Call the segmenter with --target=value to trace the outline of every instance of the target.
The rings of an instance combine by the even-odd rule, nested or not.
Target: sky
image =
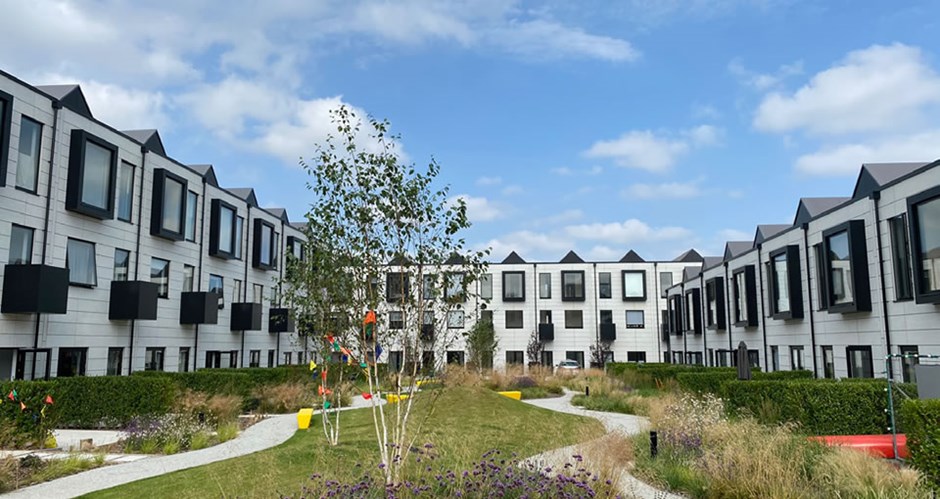
[[[292,220],[302,220],[312,201],[298,158],[311,158],[332,128],[328,111],[343,103],[362,115],[390,120],[404,158],[421,166],[433,158],[442,166],[438,180],[467,202],[473,226],[463,235],[471,248],[492,248],[491,260],[500,261],[512,250],[528,261],[558,261],[571,249],[588,261],[616,261],[631,248],[648,260],[671,260],[692,246],[704,254],[721,254],[727,240],[752,240],[756,224],[791,223],[801,196],[850,196],[861,164],[869,162],[932,161],[940,157],[940,53],[935,34],[940,26],[940,3],[934,1],[816,0],[623,0],[619,1],[409,0],[164,0],[156,3],[127,0],[0,0],[0,68],[34,85],[80,83],[95,117],[119,129],[158,128],[169,156],[186,164],[213,164],[222,187],[254,187],[261,206],[286,208]]]

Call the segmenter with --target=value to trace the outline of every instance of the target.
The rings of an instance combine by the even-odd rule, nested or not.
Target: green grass
[[[524,400],[560,397],[563,393],[562,387],[551,387],[547,388],[539,386],[535,387],[520,388],[519,390],[521,393],[522,397]]]
[[[628,414],[637,414],[636,408],[628,399],[626,394],[594,395],[589,396],[581,394],[573,397],[571,401],[572,405],[583,407],[584,409],[608,412],[612,412]]]
[[[172,497],[176,499],[211,497],[271,497],[298,494],[313,472],[335,480],[356,480],[367,470],[376,477],[378,460],[371,410],[362,409],[342,413],[340,445],[332,448],[326,443],[318,417],[309,431],[299,432],[278,447],[246,456],[136,482],[90,495],[95,498],[154,497]],[[457,387],[439,391],[440,397],[431,404],[431,393],[416,397],[412,422],[423,423],[422,433],[415,444],[433,443],[439,455],[438,464],[454,470],[469,469],[487,451],[497,449],[526,456],[600,436],[604,430],[597,420],[550,411],[512,400],[487,390]]]
[[[693,498],[707,498],[708,483],[706,477],[695,469],[687,459],[671,452],[661,446],[657,458],[651,458],[648,434],[641,433],[633,437],[635,461],[634,475],[650,483],[673,491],[679,491]]]

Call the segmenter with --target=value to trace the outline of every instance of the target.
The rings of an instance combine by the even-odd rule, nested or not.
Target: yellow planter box
[[[516,400],[521,400],[522,395],[521,391],[500,391],[499,394],[506,397]]]
[[[298,429],[305,430],[309,428],[310,424],[313,414],[313,408],[304,408],[299,410],[297,417]]]
[[[387,394],[386,398],[388,403],[394,403],[405,400],[409,398],[409,395],[405,394],[402,394],[401,396],[393,394]]]

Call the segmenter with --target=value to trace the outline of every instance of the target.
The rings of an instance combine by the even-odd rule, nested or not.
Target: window
[[[759,350],[754,349],[750,349],[747,351],[748,357],[749,366],[753,368],[760,368],[760,357]]]
[[[551,367],[554,365],[553,360],[553,352],[551,351],[543,350],[541,353],[540,362],[541,366],[547,367]]]
[[[830,313],[845,313],[871,310],[870,286],[868,269],[865,224],[863,220],[851,220],[823,232],[823,242],[826,255],[826,261],[828,293],[828,309]]]
[[[913,288],[910,245],[908,235],[908,227],[906,213],[888,220],[891,237],[891,244],[893,260],[893,268],[895,288],[895,301],[904,301],[914,299]]]
[[[12,117],[12,110],[13,98],[10,94],[0,91],[0,186],[5,186],[6,182],[7,164]]]
[[[224,277],[210,273],[209,277],[208,288],[208,292],[217,294],[218,298],[218,309],[224,309]],[[237,299],[237,295],[236,297],[232,299]]]
[[[133,189],[135,170],[134,164],[122,161],[120,165],[117,189],[117,218],[123,221],[132,222]]]
[[[263,284],[253,284],[252,303],[263,303],[264,294],[263,293]]]
[[[818,243],[813,246],[816,266],[817,298],[817,310],[827,310],[829,305],[829,289],[827,273],[827,259],[825,250],[822,243]]]
[[[660,284],[660,288],[661,292],[665,293],[665,291],[673,285],[673,274],[670,272],[659,272]]]
[[[603,299],[607,299],[612,298],[611,279],[611,272],[602,272],[598,274],[598,294],[599,298]]]
[[[915,298],[917,303],[940,303],[940,187],[935,187],[929,190],[908,198],[907,202],[910,221],[911,244],[914,258],[913,262],[914,272]]]
[[[185,239],[188,241],[195,241],[196,231],[196,227],[198,195],[192,191],[187,191],[185,224]]]
[[[234,221],[235,222],[234,229],[234,258],[240,260],[243,255],[242,251],[243,245],[244,234],[243,230],[244,226],[244,217],[236,217]]]
[[[515,310],[506,310],[505,313],[505,327],[508,329],[521,329],[524,327],[523,318],[523,311]]]
[[[539,310],[539,324],[552,324],[552,310]]]
[[[627,351],[627,362],[646,362],[646,351]]]
[[[613,315],[611,310],[600,310],[600,324],[613,324]]]
[[[524,351],[506,351],[506,365],[519,365],[523,364],[524,360]]]
[[[491,310],[481,310],[480,313],[480,321],[486,323],[493,324],[493,311]]]
[[[275,304],[280,304],[279,296],[278,295],[279,289],[279,285],[273,285],[270,289],[270,303]],[[256,303],[262,303],[260,300]]]
[[[267,367],[275,367],[275,350],[273,349],[269,349],[268,352]]]
[[[694,334],[702,334],[701,301],[701,291],[697,288],[689,289],[685,294],[685,306],[686,310],[685,315],[685,330]]]
[[[622,271],[623,291],[623,301],[646,301],[646,283],[645,278],[646,274],[646,270],[632,271],[627,270]]]
[[[803,355],[804,351],[804,346],[790,346],[790,352],[791,370],[804,370],[804,359]]]
[[[21,119],[16,176],[16,187],[31,192],[36,193],[40,163],[41,147],[42,125],[36,121],[29,118],[24,115]]]
[[[194,275],[195,267],[191,265],[185,264],[183,266],[183,285],[182,292],[192,292],[194,289]]]
[[[432,274],[423,275],[423,283],[422,296],[424,300],[432,300],[437,297],[436,286],[437,275]],[[486,289],[484,279],[481,279],[481,298]],[[490,298],[492,295],[492,283],[490,279],[489,286],[489,290]],[[483,278],[491,275],[487,274]]]
[[[107,364],[106,369],[106,375],[113,376],[121,375],[122,371],[123,351],[123,347],[110,347],[108,350]]]
[[[769,274],[771,289],[772,317],[779,320],[798,319],[803,318],[802,299],[802,286],[800,273],[799,246],[791,245],[770,253],[770,269]]]
[[[129,262],[130,252],[122,249],[116,248],[114,252],[114,257],[113,280],[116,281],[127,281],[129,278]]]
[[[872,350],[871,346],[851,346],[846,348],[848,372],[849,378],[873,378]]]
[[[30,264],[32,261],[32,252],[34,229],[14,224],[12,224],[11,229],[10,243],[8,259],[8,264],[17,265]]]
[[[18,349],[17,353],[16,368],[14,378],[18,380],[48,379],[49,375],[51,358],[51,353],[49,349]]]
[[[482,274],[480,282],[480,297],[485,300],[492,299],[493,294],[492,279],[492,274]]]
[[[112,219],[114,210],[114,195],[117,167],[117,147],[82,130],[74,129],[71,134],[68,177],[66,189],[66,209],[100,219]]]
[[[450,302],[462,302],[466,301],[466,285],[464,281],[465,277],[465,273],[449,272],[445,274],[445,299]]]
[[[243,302],[243,284],[242,280],[238,279],[233,279],[233,285],[232,302]]]
[[[284,352],[283,355],[283,364],[285,365],[289,365],[293,362],[291,362],[292,358],[292,352]]]
[[[89,242],[69,238],[67,243],[66,266],[69,270],[69,274],[70,284],[82,286],[93,287],[97,285],[95,245]]]
[[[690,365],[697,365],[702,366],[704,358],[703,356],[703,352],[686,352],[686,363]]]
[[[902,360],[902,378],[905,383],[917,383],[915,366],[919,364],[919,351],[918,346],[914,345],[910,346],[899,346],[899,353],[903,355]]]
[[[161,298],[167,298],[169,291],[169,281],[170,261],[165,260],[154,257],[151,258],[151,282],[158,284],[158,296]]]
[[[190,347],[180,347],[179,349],[178,372],[189,372],[190,351]]]
[[[446,363],[449,365],[464,365],[465,361],[465,352],[461,351],[446,351]]]
[[[525,301],[524,277],[525,273],[521,271],[514,271],[510,272],[503,272],[503,301]]]
[[[831,346],[822,346],[822,357],[824,372],[824,377],[827,379],[834,379],[835,377],[833,347]]]
[[[388,355],[388,368],[390,372],[401,372],[403,365],[403,351],[390,351]]]
[[[389,328],[398,330],[403,329],[403,315],[401,311],[388,311],[389,321]]]
[[[259,350],[251,350],[249,353],[249,367],[254,368],[260,367],[260,363],[261,351]]]
[[[273,270],[276,266],[275,251],[276,238],[273,225],[265,220],[255,218],[254,225],[253,265],[253,267],[266,270]]]
[[[391,302],[401,302],[409,293],[409,277],[407,273],[393,272],[386,273],[386,301]]]
[[[583,329],[583,312],[580,310],[565,310],[565,329]]]
[[[585,301],[585,284],[584,271],[561,271],[562,291],[562,301]]]
[[[584,367],[584,351],[565,351],[565,360],[575,360],[578,364],[579,367]]]
[[[209,255],[227,259],[240,259],[241,255],[240,246],[242,236],[241,227],[235,206],[215,198],[211,203],[210,212],[211,223],[210,232]]]
[[[778,346],[770,346],[771,356],[771,367],[773,372],[779,371],[779,351]]]
[[[539,273],[539,299],[551,299],[551,273]]]
[[[447,327],[451,329],[460,329],[465,327],[465,314],[463,310],[451,310],[447,312]]]
[[[188,193],[186,179],[161,168],[154,169],[154,178],[151,219],[151,234],[160,237],[172,240],[183,240],[185,236],[185,226],[186,204]]]
[[[706,324],[708,329],[717,330],[726,330],[724,290],[724,280],[721,276],[706,281]]]
[[[297,237],[291,236],[287,236],[287,243],[289,251],[292,258],[299,261],[303,261],[303,247],[304,241]]]
[[[144,362],[146,371],[164,371],[164,364],[165,348],[161,347],[148,347],[145,351],[145,355]]]
[[[626,324],[626,328],[630,329],[631,328],[645,328],[645,312],[642,310],[628,310],[625,312]]]
[[[63,377],[84,376],[86,373],[87,348],[59,348],[59,354],[57,368],[57,377]]]
[[[733,275],[734,313],[734,325],[740,327],[754,327],[758,325],[757,299],[755,268],[753,265],[749,265],[735,271]]]

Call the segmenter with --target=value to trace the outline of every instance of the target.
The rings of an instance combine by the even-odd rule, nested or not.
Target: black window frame
[[[218,309],[224,309],[225,300],[224,299],[225,294],[224,291],[224,276],[210,273],[208,277],[207,292],[212,293],[216,293],[218,297]],[[214,286],[213,282],[216,278],[218,281],[218,286]],[[239,296],[233,296],[233,300],[237,300]]]
[[[35,228],[30,227],[14,223],[11,226],[11,230],[8,247],[8,264],[14,265],[31,264],[35,240]],[[14,261],[11,253],[14,247],[13,240],[13,234],[14,230],[21,230],[29,234],[29,244],[26,253],[26,257],[25,261]]]
[[[803,345],[789,345],[790,364],[791,370],[805,370],[805,349]],[[798,358],[799,362],[795,362]]]
[[[136,177],[136,164],[123,160],[119,162],[117,184],[115,190],[115,215],[116,219],[124,222],[133,223],[134,194],[135,190],[134,185],[134,181]],[[121,205],[122,193],[121,184],[124,178],[124,173],[129,170],[130,172],[130,181],[129,186],[130,190],[127,194],[128,213],[126,218],[122,217],[121,212]]]
[[[109,347],[106,362],[106,371],[105,375],[110,376],[120,376],[123,371],[123,359],[124,347]],[[116,364],[111,363],[112,362],[116,356]]]
[[[80,129],[73,129],[71,133],[69,155],[68,175],[66,189],[65,209],[77,213],[101,220],[113,219],[116,204],[115,199],[118,154],[118,147],[99,137]],[[86,145],[90,142],[111,152],[109,171],[106,209],[82,202],[83,179],[85,166],[85,155]]]
[[[480,298],[483,300],[491,300],[493,296],[493,281],[491,273],[485,273],[481,274],[480,281]],[[427,299],[427,293],[424,293],[425,299]]]
[[[261,351],[259,348],[254,350],[249,350],[249,368],[260,368]]]
[[[96,243],[89,241],[69,237],[67,240],[66,255],[66,268],[71,269],[70,264],[69,266],[68,246],[72,241],[84,244],[91,245],[92,265],[93,275],[93,283],[77,282],[72,280],[71,270],[69,273],[69,285],[72,286],[91,288],[97,287],[98,283],[97,264]]]
[[[185,347],[179,347],[178,356],[178,361],[177,372],[189,372],[189,363],[191,355],[191,348],[187,346]]]
[[[400,330],[404,328],[403,316],[403,312],[399,310],[391,310],[387,312],[388,316],[388,328],[391,330]],[[397,319],[393,318],[393,314],[397,316]]]
[[[768,275],[770,282],[772,319],[777,320],[794,320],[803,318],[803,301],[800,256],[798,245],[789,245],[768,253],[770,271]],[[787,282],[779,284],[775,266],[776,259],[783,254],[787,269]],[[789,307],[787,311],[778,311],[779,292],[781,284],[787,285]]]
[[[277,269],[277,235],[274,224],[266,220],[259,218],[254,218],[252,254],[252,266],[257,269],[269,271]],[[269,262],[262,262],[263,235],[265,229],[270,230],[269,253]]]
[[[196,192],[191,190],[187,190],[186,197],[185,217],[186,223],[184,229],[184,240],[191,242],[195,242],[197,238],[197,221],[199,216],[198,211],[199,194]],[[190,214],[192,214],[192,218],[190,221]],[[190,232],[192,233],[192,237],[190,237]]]
[[[759,326],[759,316],[757,302],[757,296],[756,269],[754,265],[745,265],[733,271],[732,276],[733,280],[734,312],[734,326],[747,328]],[[743,301],[746,311],[746,316],[744,320],[740,320],[740,314],[738,309],[741,302],[739,299],[739,289],[738,285],[739,279],[743,279],[745,296]]]
[[[9,144],[12,124],[13,96],[7,92],[0,91],[0,105],[3,105],[0,109],[0,187],[6,186],[6,181],[8,164]]]
[[[868,267],[868,260],[865,226],[865,222],[861,220],[850,220],[822,232],[825,259],[828,313],[841,313],[870,312],[872,308],[871,299],[871,291]],[[833,256],[830,244],[832,238],[843,233],[846,234],[848,246],[853,301],[844,303],[835,303],[834,291],[835,287],[833,261]]]
[[[220,199],[212,199],[210,207],[210,234],[208,254],[218,258],[230,260],[240,260],[236,246],[237,240],[241,237],[237,227],[238,212],[236,206]],[[223,209],[228,210],[231,214],[231,233],[229,237],[229,251],[220,248],[220,243],[222,236],[221,229]]]
[[[903,213],[887,220],[889,233],[891,238],[892,266],[894,281],[895,302],[914,301],[914,285],[911,247],[909,233],[909,225],[907,213]]]
[[[507,302],[524,302],[526,298],[525,271],[502,271],[502,301]],[[507,278],[518,276],[520,280],[521,296],[517,297],[507,297],[506,293],[508,288],[507,283]]]
[[[524,311],[520,310],[505,310],[504,317],[504,324],[506,329],[524,329]],[[510,315],[511,313],[514,317],[517,313],[520,320],[518,326],[510,325]]]
[[[410,296],[410,275],[406,272],[386,272],[386,288],[385,286],[386,301],[390,303],[400,303],[403,299],[407,300]]]
[[[647,293],[646,270],[621,270],[621,277],[622,297],[623,301],[647,301],[648,291]],[[627,296],[626,276],[629,274],[640,274],[642,281],[642,296]]]
[[[582,310],[575,309],[573,310],[564,310],[564,325],[565,329],[584,329],[584,314]],[[577,318],[578,320],[576,325],[569,325],[569,315],[572,324],[575,324],[574,318]],[[577,313],[579,315],[574,315]]]
[[[640,363],[646,363],[646,351],[627,351],[627,362]]]
[[[88,351],[88,347],[59,347],[57,353],[57,366],[56,377],[64,377],[85,376],[87,372]],[[63,366],[63,359],[65,358],[65,354],[80,354],[78,361],[77,372],[67,374],[63,374],[62,370]]]
[[[539,299],[552,299],[552,274],[549,272],[541,272],[537,274],[539,282],[538,281],[539,288],[538,293]],[[546,288],[547,283],[547,290]]]
[[[457,308],[446,311],[446,327],[449,329],[464,329],[466,325],[466,315],[465,311],[459,308]]]
[[[585,272],[583,270],[579,271],[561,271],[561,277],[562,299],[563,302],[582,302],[586,300]],[[580,289],[580,298],[577,294],[579,289],[575,283],[574,287],[574,295],[570,295],[568,292],[568,286],[566,282],[566,276],[570,277],[577,276],[581,278]]]
[[[466,273],[462,272],[444,272],[444,300],[449,303],[459,303],[467,301],[467,290]],[[459,289],[456,293],[452,291],[459,286]]]
[[[518,350],[505,350],[506,365],[524,365],[524,351]]]
[[[159,261],[166,262],[166,289],[163,293],[160,290],[161,283],[157,282],[158,288],[158,298],[167,299],[169,298],[170,279],[170,265],[172,261],[157,257],[153,256],[152,255],[150,265],[150,282],[154,282],[154,262]]]
[[[835,362],[833,346],[829,345],[823,345],[821,348],[821,354],[823,369],[823,375],[824,379],[835,379]]]
[[[683,331],[687,333],[691,333],[695,335],[699,335],[703,334],[703,330],[701,292],[700,288],[692,288],[685,291],[682,296],[683,302],[683,306],[685,309],[685,321],[683,324]],[[692,301],[690,306],[689,302],[690,297]],[[691,311],[687,310],[691,307]]]
[[[920,218],[918,207],[922,204],[933,201],[940,201],[940,185],[914,195],[907,198],[908,223],[910,235],[912,263],[914,279],[914,294],[915,302],[919,304],[935,304],[940,303],[940,282],[935,290],[926,290],[924,284],[924,269],[923,260],[920,255],[921,239],[920,231],[918,229]]]
[[[705,281],[706,298],[705,302],[706,312],[706,328],[710,330],[727,330],[726,310],[724,282],[724,277],[715,277]],[[715,322],[712,321],[712,298],[714,298],[715,304]]]
[[[152,371],[163,372],[165,369],[165,355],[166,347],[145,347],[144,364],[144,371]],[[159,356],[159,364],[157,367],[155,358]],[[148,356],[151,359],[148,361]]]
[[[861,346],[855,345],[846,347],[846,358],[847,374],[849,378],[858,378],[869,379],[874,378],[874,371],[872,347],[868,345]],[[868,356],[868,370],[871,376],[858,376],[853,367],[853,360],[852,353],[856,351],[867,352]],[[866,366],[862,366],[863,370]]]
[[[920,364],[919,353],[919,345],[898,345],[898,353],[904,356],[901,359],[901,363],[902,381],[906,383],[917,383],[916,372],[916,365]]]
[[[645,328],[645,310],[639,309],[633,309],[629,310],[625,310],[624,319],[625,317],[625,328],[630,329],[641,329]],[[642,322],[638,325],[629,321],[628,317],[630,313],[640,313],[642,317]]]
[[[44,125],[43,123],[24,114],[21,114],[20,133],[19,144],[16,146],[18,151],[16,165],[16,173],[14,183],[15,189],[33,194],[37,194],[41,165],[43,129]],[[35,167],[35,174],[33,180],[33,187],[31,188],[20,186],[18,180],[20,172],[20,162],[19,151],[22,144],[23,132],[23,121],[28,121],[38,126],[39,134],[35,154],[35,164],[31,166]]]
[[[682,293],[678,293],[668,297],[667,302],[667,307],[670,313],[670,324],[669,324],[671,332],[676,335],[681,335],[684,330],[684,297]]]
[[[161,167],[153,170],[153,182],[150,235],[173,241],[185,241],[186,225],[186,216],[189,187],[188,180]],[[167,180],[180,183],[180,206],[178,223],[179,231],[174,231],[164,227],[165,220],[163,214]]]
[[[112,271],[112,281],[126,281],[130,280],[130,260],[132,253],[132,251],[121,248],[114,248],[113,264]],[[119,252],[126,254],[125,262],[123,267],[125,272],[122,280],[117,274],[117,270],[121,268],[118,264],[118,256]]]
[[[598,272],[598,299],[612,299],[612,272]]]
[[[817,296],[817,310],[821,311],[828,310],[829,306],[829,287],[826,268],[826,252],[823,243],[821,242],[813,245],[813,249],[816,268]]]

